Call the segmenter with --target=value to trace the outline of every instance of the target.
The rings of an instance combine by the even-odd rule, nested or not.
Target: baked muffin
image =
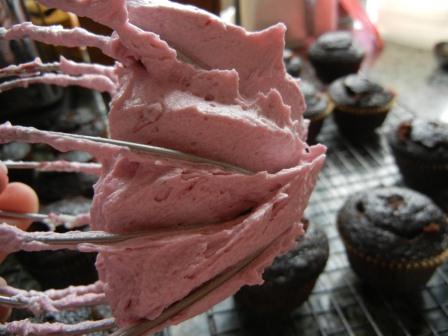
[[[448,42],[440,42],[435,45],[434,49],[434,53],[438,62],[438,63],[443,69],[448,70]]]
[[[86,285],[95,282],[98,278],[97,272],[95,267],[96,253],[83,253],[73,250],[58,250],[52,251],[26,252],[22,251],[16,254],[19,261],[23,266],[39,283],[43,289],[58,288],[64,288],[71,285]],[[71,215],[89,212],[91,200],[83,197],[74,197],[55,202],[41,208],[42,213],[62,213]],[[28,231],[44,231],[48,230],[47,226],[42,223],[33,223]],[[58,227],[56,232],[67,232],[68,230],[62,227]]]
[[[263,275],[264,282],[262,285],[250,286],[244,286],[235,296],[236,302],[242,306],[247,313],[258,315],[280,316],[290,313],[304,302],[310,294],[320,273],[324,270],[329,254],[329,247],[327,238],[323,231],[318,229],[313,229],[308,232],[297,243],[296,247],[284,255],[277,257],[271,266],[266,269]]]
[[[294,55],[287,61],[286,62],[286,69],[287,73],[296,78],[300,76],[302,69],[302,61],[300,57],[296,55]]]
[[[438,266],[444,262],[448,255],[447,243],[448,239],[448,221],[442,210],[435,205],[428,197],[409,189],[396,187],[389,187],[362,191],[349,197],[337,215],[337,228],[347,251],[348,259],[353,269],[361,279],[372,286],[391,292],[407,292],[414,291],[423,286],[431,277]]]
[[[441,190],[448,188],[448,124],[440,122],[414,118],[414,119],[401,122],[395,127],[391,129],[387,135],[388,141],[393,153],[398,166],[405,182],[414,188],[425,191]]]
[[[93,186],[99,177],[90,174],[70,172],[56,172],[34,171],[34,181],[32,185],[39,196],[39,199],[44,203],[54,202],[69,197],[82,196],[91,198],[93,195]],[[89,153],[74,151],[63,153],[59,153],[55,151],[35,147],[31,157],[32,161],[42,161],[46,160],[50,161],[57,160],[71,161],[85,163],[92,162],[92,157]]]
[[[283,61],[285,65],[286,70],[291,76],[296,78],[299,77],[302,69],[302,61],[300,57],[290,49],[286,48],[285,48],[283,52]]]
[[[349,75],[333,82],[329,88],[329,95],[330,99],[334,105],[333,115],[336,123],[339,129],[344,136],[358,138],[371,136],[375,129],[381,126],[393,104],[395,95],[392,91],[384,88],[380,85],[371,81],[363,76],[359,75]]]
[[[311,45],[308,51],[308,57],[314,68],[317,76],[323,83],[329,83],[336,79],[349,74],[358,72],[365,55],[364,50],[354,42],[352,34],[346,31],[338,31],[334,32],[329,32],[322,35]]]
[[[310,121],[308,132],[308,142],[312,144],[316,143],[316,138],[320,131],[323,125],[325,118],[331,113],[333,106],[330,102],[327,95],[322,92],[318,92],[315,86],[309,82],[301,80],[300,84],[301,90],[306,102],[307,107],[304,113],[304,117]]]
[[[30,160],[32,147],[29,143],[12,142],[7,144],[0,145],[0,161],[5,161],[9,160],[16,161],[25,161]],[[31,186],[34,184],[34,169],[10,169],[8,172],[9,181],[14,182],[21,182]]]

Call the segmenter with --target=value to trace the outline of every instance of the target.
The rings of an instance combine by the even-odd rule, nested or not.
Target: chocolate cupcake
[[[405,182],[409,185],[417,189],[424,191],[429,191],[440,190],[448,188],[448,124],[440,122],[414,118],[416,119],[401,122],[388,133],[387,138],[398,166]]]
[[[23,266],[39,283],[43,289],[56,288],[64,288],[71,285],[85,285],[95,282],[98,278],[95,266],[96,253],[83,253],[72,250],[59,250],[53,251],[26,252],[22,251],[16,254],[19,261]],[[91,200],[83,197],[75,197],[62,200],[43,207],[41,212],[48,213],[79,214],[89,212]],[[33,223],[28,231],[44,231],[48,230],[47,226],[42,223]],[[56,232],[67,232],[68,230],[62,227],[58,227]]]
[[[296,78],[300,76],[302,69],[302,61],[300,57],[296,55],[292,55],[291,58],[288,59],[285,64],[287,73]]]
[[[330,85],[329,92],[330,99],[334,105],[333,115],[336,123],[339,129],[345,136],[355,138],[367,137],[371,135],[375,129],[381,126],[393,104],[395,95],[392,91],[384,88],[380,85],[369,80],[363,76],[359,75],[350,75],[337,80]]]
[[[320,131],[323,125],[325,119],[331,112],[333,108],[332,104],[329,100],[326,94],[317,91],[314,85],[309,82],[305,81],[301,81],[300,84],[301,90],[306,102],[307,107],[304,113],[304,117],[310,121],[308,132],[308,142],[312,144],[316,143],[316,138]]]
[[[353,269],[361,279],[372,286],[391,292],[408,292],[417,290],[429,280],[438,266],[442,264],[448,255],[447,243],[448,239],[448,221],[444,214],[428,197],[406,188],[390,187],[363,191],[353,195],[348,199],[340,210],[337,217],[337,227],[346,249],[349,261]]]
[[[436,57],[437,61],[441,68],[448,71],[448,42],[440,42],[435,45],[434,49],[434,53]]]
[[[308,51],[308,56],[316,72],[316,74],[321,81],[325,83],[329,83],[338,78],[358,71],[364,58],[365,54],[364,50],[353,41],[353,37],[350,32],[342,31],[335,32],[329,32],[322,35],[312,44]]]
[[[244,310],[251,314],[260,315],[279,316],[290,313],[304,302],[310,294],[318,277],[325,267],[329,253],[329,247],[327,238],[323,231],[317,229],[313,229],[306,233],[304,237],[299,240],[295,248],[284,255],[277,257],[271,266],[266,269],[263,275],[264,284],[255,286],[244,286],[235,296],[236,302],[241,305]]]
[[[3,161],[9,160],[16,161],[25,161],[30,160],[32,146],[27,143],[14,142],[6,144],[0,145],[0,160]],[[8,172],[9,181],[14,182],[21,182],[29,185],[33,185],[34,181],[34,170],[30,169],[10,169]]]
[[[55,202],[67,197],[83,196],[89,198],[93,197],[93,186],[99,177],[83,173],[67,172],[55,172],[35,171],[33,187],[36,191],[41,201],[45,203]],[[49,151],[46,147],[42,151],[37,146],[31,156],[32,161],[40,161],[49,160],[47,161],[61,160],[88,163],[93,161],[93,157],[89,154],[84,152],[73,151],[65,153],[59,153],[55,151]]]

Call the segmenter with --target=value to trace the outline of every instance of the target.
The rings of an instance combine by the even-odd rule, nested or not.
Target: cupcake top
[[[371,81],[363,76],[356,74],[352,74],[334,81],[330,86],[329,91],[330,98],[336,105],[353,106],[364,108],[372,108],[383,107],[391,102],[395,95],[390,91],[385,89],[380,85]]]
[[[301,58],[290,49],[286,48],[283,51],[283,61],[285,65],[286,70],[288,74],[295,78],[299,77],[302,69],[302,62]]]
[[[304,118],[312,120],[319,117],[321,115],[326,112],[329,103],[329,99],[324,93],[317,91],[315,86],[311,83],[307,81],[302,80],[300,83],[300,87],[305,99],[306,105],[306,109],[304,113]]]
[[[274,285],[280,285],[290,282],[305,281],[319,274],[324,269],[329,253],[328,239],[323,231],[319,229],[312,229],[305,234],[305,236],[298,241],[296,247],[284,255],[277,257],[271,266],[266,269],[262,277],[266,282],[266,286],[270,283]]]
[[[338,31],[334,32],[329,32],[321,35],[309,49],[309,56],[314,59],[322,59],[332,61],[350,61],[359,60],[364,57],[364,50],[357,45],[353,40],[352,33],[345,31]]]
[[[420,157],[426,157],[431,160],[438,161],[448,161],[448,124],[436,121],[415,118],[415,119],[404,121],[402,122],[388,134],[389,143],[396,148],[397,148]]]
[[[337,221],[339,232],[346,243],[359,252],[372,256],[377,256],[390,261],[406,260],[417,261],[436,256],[447,249],[448,235],[448,220],[441,210],[427,197],[410,189],[395,187],[389,187],[363,191],[350,196],[338,213]]]
[[[300,57],[296,55],[291,56],[288,61],[287,60],[285,64],[286,66],[286,70],[288,73],[289,74],[294,77],[299,77],[302,69],[302,62]]]

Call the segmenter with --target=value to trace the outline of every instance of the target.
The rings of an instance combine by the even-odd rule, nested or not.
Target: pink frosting
[[[325,148],[321,146],[308,147],[303,140],[306,134],[306,125],[303,120],[304,102],[298,86],[285,72],[282,59],[285,27],[280,24],[260,32],[250,33],[239,27],[225,24],[216,17],[200,10],[166,1],[120,0],[74,0],[70,1],[40,0],[45,4],[87,16],[116,30],[111,38],[94,36],[82,30],[70,32],[53,29],[41,30],[26,25],[16,31],[21,37],[28,28],[41,40],[63,45],[65,35],[71,44],[82,45],[100,44],[101,48],[121,62],[113,69],[81,66],[62,60],[61,67],[67,74],[104,77],[113,92],[109,123],[111,136],[119,139],[166,147],[233,164],[257,172],[251,176],[135,153],[117,147],[59,137],[32,129],[16,127],[5,124],[0,126],[0,142],[16,140],[47,143],[60,150],[85,150],[96,156],[103,165],[91,209],[92,229],[123,233],[146,231],[154,228],[203,226],[200,230],[157,240],[142,238],[107,247],[88,247],[99,251],[97,266],[107,299],[119,325],[129,325],[145,319],[154,319],[167,308],[210,280],[261,249],[262,253],[240,273],[153,331],[161,329],[166,324],[177,323],[210,307],[238,290],[242,285],[260,283],[263,269],[270,264],[275,256],[288,250],[303,231],[300,221],[324,159]],[[103,83],[93,83],[89,86],[104,89]]]
[[[97,282],[87,286],[71,286],[61,290],[50,289],[42,292],[33,290],[27,291],[8,286],[0,288],[0,294],[10,296],[20,301],[27,303],[27,309],[31,311],[36,315],[42,314],[47,311],[55,311],[89,305],[101,304],[105,303],[105,297],[102,282]]]
[[[56,322],[52,323],[34,323],[27,319],[28,320],[23,320],[10,322],[5,325],[7,331],[12,334],[21,336],[34,335],[42,336],[49,335],[85,335],[98,330],[105,330],[110,329],[114,326],[113,319],[105,319],[97,321],[86,321],[74,324],[65,324]]]
[[[209,224],[230,220],[242,213],[248,211],[270,198],[278,192],[278,188],[286,184],[298,175],[303,174],[302,166],[284,170],[276,174],[270,174],[263,172],[253,175],[246,175],[224,172],[220,170],[193,169],[185,167],[175,166],[159,161],[150,161],[139,158],[120,158],[106,165],[104,172],[95,188],[95,196],[91,210],[92,220],[92,227],[96,230],[104,230],[112,232],[127,232],[135,230],[141,231],[150,228],[172,226],[181,226],[199,224]],[[139,202],[143,206],[136,207]]]
[[[105,76],[114,81],[118,81],[115,71],[115,67],[99,65],[100,64],[81,63],[77,63],[69,60],[61,56],[59,65],[61,70],[65,73],[71,75],[78,75],[93,74]]]
[[[97,38],[99,37],[81,28],[76,28],[69,30],[65,30],[60,26],[50,26],[46,27],[42,26],[33,26],[31,22],[25,22],[13,26],[2,36],[6,39],[12,39],[21,38],[25,36],[28,36],[33,39],[49,44],[63,45],[68,47],[89,46],[94,46],[104,50],[109,41],[109,37]]]
[[[218,160],[236,164],[255,171],[267,170],[273,172],[296,165],[303,154],[304,144],[293,130],[294,125],[290,118],[288,106],[284,105],[277,91],[273,91],[267,96],[260,96],[255,100],[242,100],[237,93],[237,78],[234,71],[215,72],[205,75],[200,70],[194,77],[186,76],[184,82],[175,81],[161,84],[158,80],[153,82],[147,79],[147,72],[140,68],[135,68],[131,72],[127,67],[121,76],[121,86],[118,94],[112,102],[110,116],[110,126],[111,136],[119,139],[168,147]]]
[[[251,98],[256,97],[261,92],[266,94],[274,89],[280,93],[284,101],[291,109],[293,119],[299,119],[304,109],[304,100],[296,84],[289,76],[285,75],[284,66],[282,59],[284,44],[284,36],[286,28],[283,24],[278,24],[260,32],[251,33],[238,26],[227,25],[218,18],[204,11],[165,0],[130,0],[126,2],[130,21],[142,29],[156,33],[172,47],[206,69],[235,69],[239,75],[239,84],[241,93],[244,97]],[[176,24],[165,24],[168,22],[176,22]]]
[[[205,234],[195,234],[138,244],[138,248],[130,248],[126,245],[127,250],[123,254],[123,249],[101,252],[97,264],[102,281],[106,284],[105,290],[119,324],[125,324],[135,322],[144,317],[151,319],[155,318],[168,306],[185,296],[194,288],[212,278],[260,248],[267,245],[285,231],[283,243],[273,247],[262,256],[260,262],[253,265],[226,285],[232,292],[218,292],[212,295],[215,299],[205,298],[199,306],[207,308],[213,303],[219,302],[244,284],[261,283],[260,271],[270,263],[276,254],[286,251],[297,235],[302,233],[300,220],[309,195],[310,188],[314,185],[315,177],[323,162],[322,156],[311,164],[303,166],[293,179],[270,198],[258,206],[247,215],[238,217],[230,222],[223,229],[220,224],[216,230]],[[191,307],[191,313],[185,313],[185,317],[190,317],[199,311]],[[112,295],[119,292],[121,295]],[[123,288],[123,283],[128,284]]]

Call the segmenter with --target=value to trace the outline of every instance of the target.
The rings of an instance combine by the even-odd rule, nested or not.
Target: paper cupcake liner
[[[310,56],[310,61],[314,69],[317,76],[322,82],[326,83],[330,83],[337,79],[348,75],[357,73],[359,70],[363,59],[353,59],[345,60],[337,59],[337,60],[326,58],[318,58]]]
[[[435,256],[419,260],[385,260],[379,256],[372,256],[362,252],[355,248],[350,244],[343,238],[344,244],[348,252],[353,254],[369,263],[373,264],[382,268],[393,270],[413,270],[434,269],[441,265],[448,257],[448,249],[447,249]]]
[[[348,113],[358,115],[372,115],[379,114],[388,113],[390,109],[391,109],[395,102],[395,93],[394,96],[386,105],[379,107],[356,107],[348,105],[338,104],[335,101],[330,98],[331,102],[335,105],[335,110],[338,110],[344,113]]]
[[[254,316],[262,316],[279,317],[292,312],[304,303],[308,298],[314,288],[319,275],[316,276],[305,282],[299,284],[280,286],[278,285],[267,288],[249,288],[243,287],[235,296],[235,300],[245,312]]]
[[[423,191],[428,191],[442,190],[448,186],[448,163],[436,163],[416,158],[417,157],[411,158],[410,155],[399,149],[397,149],[392,146],[392,150],[394,155],[395,161],[397,165],[405,183],[416,189]]]
[[[329,100],[326,108],[324,112],[324,113],[318,115],[317,117],[313,118],[307,118],[312,122],[317,122],[324,119],[330,115],[333,110],[334,106],[334,104]]]
[[[411,166],[415,169],[423,170],[444,171],[448,171],[448,162],[446,163],[434,163],[422,161],[421,159],[415,158],[409,158],[405,153],[401,153],[401,151],[394,150],[394,152],[397,152],[396,155],[401,162],[403,164],[407,164]]]

